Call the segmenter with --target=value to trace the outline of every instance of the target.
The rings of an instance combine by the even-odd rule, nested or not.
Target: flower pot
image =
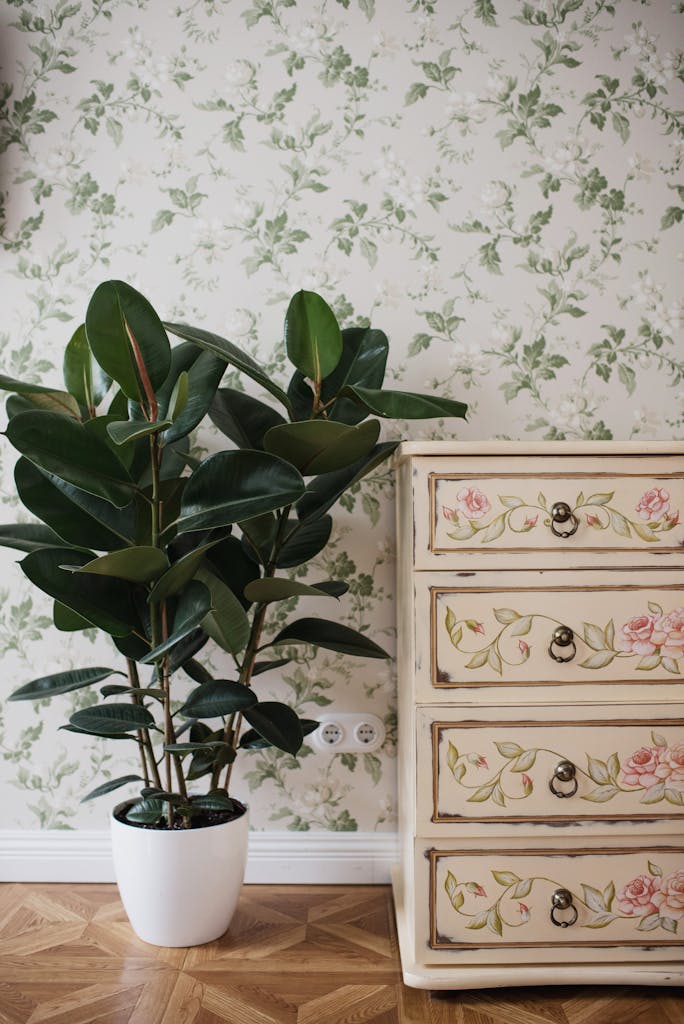
[[[115,807],[111,821],[112,853],[117,883],[123,904],[133,929],[143,941],[159,946],[184,947],[207,943],[221,936],[228,927],[237,904],[246,864],[248,836],[248,808],[238,817],[228,822],[186,830],[162,830],[129,825],[115,817],[131,805],[128,801]]]

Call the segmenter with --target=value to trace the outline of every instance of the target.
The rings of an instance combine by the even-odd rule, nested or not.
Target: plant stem
[[[156,769],[156,763],[148,731],[142,729],[137,731],[137,739],[144,780],[147,787],[151,786],[151,771],[156,773],[158,780],[158,773]],[[142,707],[141,696],[136,692],[140,687],[137,666],[134,660],[126,658],[129,681],[134,692],[131,695],[132,703]],[[151,769],[148,763],[148,756],[151,763]]]
[[[258,651],[267,611],[267,604],[259,604],[255,609],[248,642],[243,659],[238,681],[247,687],[251,685],[252,674]],[[278,557],[283,541],[291,506],[289,505],[278,512],[278,525],[269,561],[264,570],[264,578],[271,578],[275,575]],[[233,751],[237,751],[242,723],[242,714],[233,714],[227,722],[224,733],[225,741],[233,746]],[[227,765],[223,788],[228,791],[234,761]],[[218,784],[220,771],[215,773],[212,782]]]

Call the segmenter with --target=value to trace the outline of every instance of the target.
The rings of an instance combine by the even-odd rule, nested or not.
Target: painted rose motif
[[[678,920],[684,917],[684,870],[679,870],[660,880],[659,890],[653,894],[653,901],[656,909],[662,917]]]
[[[682,743],[672,749],[666,748],[661,755],[662,768],[668,767],[670,771],[668,778],[668,786],[679,789],[684,789],[684,743]]]
[[[485,494],[476,487],[464,487],[456,494],[457,504],[457,509],[467,518],[471,520],[476,520],[485,516],[491,510],[491,503]]]
[[[671,774],[672,770],[670,766],[662,760],[665,748],[644,746],[632,754],[630,758],[622,764],[622,783],[627,786],[647,789],[668,778]],[[681,754],[684,758],[684,749]]]
[[[629,916],[643,916],[656,913],[658,908],[655,899],[658,892],[658,879],[645,874],[641,874],[625,885],[617,894],[618,907],[621,914]]]
[[[655,623],[655,617],[650,614],[643,614],[634,617],[623,625],[616,636],[615,645],[618,650],[643,656],[652,655],[656,650],[656,644],[653,640],[653,635]]]
[[[635,509],[641,519],[649,522],[659,520],[669,511],[669,503],[670,497],[669,492],[661,488],[654,487],[645,492],[640,499]]]
[[[684,608],[680,607],[659,617],[655,622],[650,637],[652,643],[659,647],[661,656],[671,658],[676,660],[684,656]]]

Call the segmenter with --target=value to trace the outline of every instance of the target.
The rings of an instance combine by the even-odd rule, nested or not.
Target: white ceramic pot
[[[127,802],[116,806],[111,819],[112,852],[117,883],[123,904],[134,931],[144,941],[158,946],[185,947],[207,943],[221,936],[227,929],[236,907],[246,867],[248,835],[248,809],[238,818],[222,824],[186,830],[161,830],[136,827],[119,821],[114,815],[127,806]]]

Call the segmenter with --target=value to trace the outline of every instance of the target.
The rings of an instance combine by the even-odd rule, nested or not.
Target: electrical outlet
[[[385,730],[382,722],[377,716],[370,714],[345,713],[341,712],[337,713],[330,712],[319,716],[320,727],[310,735],[309,741],[316,750],[338,753],[349,752],[372,752],[381,746],[385,737]]]

